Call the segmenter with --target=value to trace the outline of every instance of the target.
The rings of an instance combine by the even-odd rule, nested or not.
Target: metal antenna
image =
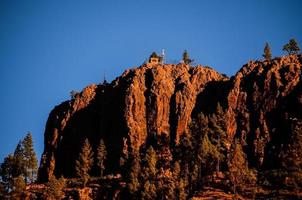
[[[162,55],[161,53],[162,60],[162,64],[166,63],[165,62],[165,49],[162,49]]]
[[[103,84],[106,83],[107,83],[105,73],[105,69],[103,72],[104,77],[103,78]]]

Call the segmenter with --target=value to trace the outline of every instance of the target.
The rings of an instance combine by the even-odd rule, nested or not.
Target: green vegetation
[[[0,189],[2,190],[1,195],[6,198],[18,199],[21,195],[25,188],[26,184],[32,183],[36,180],[37,176],[37,160],[35,152],[33,146],[32,136],[30,132],[29,132],[22,141],[18,143],[13,154],[9,154],[6,158],[5,156],[3,163],[1,163],[0,172]]]

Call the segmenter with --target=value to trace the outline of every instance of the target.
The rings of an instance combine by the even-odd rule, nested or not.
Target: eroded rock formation
[[[150,66],[144,65],[138,68],[128,70],[110,84],[90,85],[72,99],[61,104],[54,108],[50,114],[46,125],[45,136],[45,147],[39,171],[39,181],[47,181],[52,175],[70,177],[75,176],[74,167],[81,145],[85,138],[89,139],[94,149],[96,149],[100,139],[104,138],[109,154],[107,164],[112,171],[116,170],[124,142],[123,138],[127,138],[128,144],[132,151],[136,151],[147,141],[149,136],[165,134],[170,137],[171,146],[177,144],[181,135],[188,131],[191,120],[200,112],[208,114],[214,112],[218,102],[226,109],[228,124],[227,130],[230,138],[237,137],[247,138],[246,150],[250,164],[259,167],[271,167],[286,137],[285,133],[288,129],[292,120],[296,118],[301,119],[302,107],[301,68],[302,59],[301,55],[292,55],[287,57],[277,58],[271,61],[252,61],[247,64],[233,77],[229,79],[210,68],[201,66],[193,67],[181,64],[177,65],[162,65]],[[269,155],[270,159],[266,159]]]

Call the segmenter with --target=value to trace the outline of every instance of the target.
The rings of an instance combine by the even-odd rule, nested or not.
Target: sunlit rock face
[[[227,130],[230,140],[234,137],[244,137],[246,142],[245,150],[251,165],[270,168],[277,162],[278,152],[288,136],[288,132],[293,119],[300,119],[302,111],[301,71],[301,55],[292,55],[268,61],[252,61],[242,67],[238,73],[230,79],[207,67],[200,66],[192,67],[184,64],[174,65],[170,64],[144,65],[140,67],[127,70],[118,78],[109,84],[90,85],[74,96],[74,98],[55,107],[50,113],[45,130],[45,146],[39,171],[39,181],[47,181],[52,175],[70,177],[75,176],[75,161],[78,157],[81,145],[87,137],[95,150],[101,138],[103,138],[108,150],[107,168],[113,172],[118,169],[120,155],[126,138],[130,150],[134,152],[147,142],[150,137],[165,134],[170,140],[171,148],[178,143],[181,135],[189,131],[189,124],[199,112],[210,114],[214,112],[218,103],[226,110],[226,118],[228,119]]]

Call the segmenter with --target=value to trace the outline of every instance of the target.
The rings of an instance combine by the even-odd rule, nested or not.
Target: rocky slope
[[[149,137],[164,134],[168,136],[172,147],[179,142],[180,135],[188,131],[190,122],[200,112],[210,114],[215,111],[218,101],[227,111],[228,124],[226,129],[231,140],[234,136],[246,138],[247,143],[245,148],[251,165],[258,167],[271,168],[277,163],[278,153],[288,137],[287,133],[294,120],[302,118],[302,102],[301,71],[302,55],[292,55],[275,59],[271,61],[252,61],[242,67],[240,71],[233,77],[229,79],[210,68],[201,66],[193,67],[181,64],[177,65],[158,65],[154,66],[144,65],[138,68],[125,71],[123,75],[109,84],[90,85],[72,99],[61,104],[54,108],[50,114],[45,128],[45,147],[39,171],[39,181],[47,181],[52,175],[70,177],[75,175],[74,166],[82,143],[85,138],[89,139],[94,149],[96,149],[100,139],[104,139],[109,153],[107,167],[113,172],[118,169],[118,164],[124,141],[128,144],[130,151],[134,152],[147,142]]]

